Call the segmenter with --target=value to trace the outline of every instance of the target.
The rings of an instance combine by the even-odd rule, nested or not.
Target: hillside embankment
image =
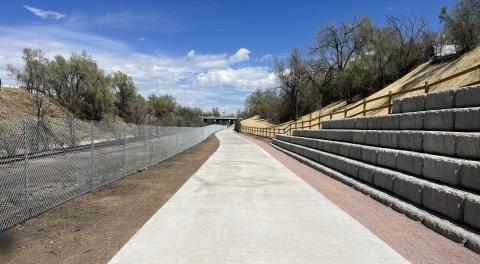
[[[397,92],[404,91],[420,86],[425,85],[425,82],[432,83],[438,80],[466,70],[479,64],[480,60],[480,47],[479,47],[457,58],[441,61],[429,61],[419,66],[395,82],[376,92],[365,98],[367,100]],[[312,113],[303,116],[296,120],[293,120],[277,125],[279,129],[286,127],[290,122],[304,120],[304,121],[324,115],[336,110],[341,110],[344,108],[354,108],[349,112],[348,116],[361,112],[363,108],[363,98],[349,104],[345,101],[340,101],[334,102]],[[472,72],[436,85],[428,87],[430,91],[438,91],[465,86],[480,80],[480,69]],[[242,126],[266,128],[271,127],[276,125],[258,116],[255,116],[241,121]],[[387,103],[388,98],[367,103],[366,108],[370,109],[378,107]],[[384,108],[379,110],[367,112],[366,116],[379,115],[384,115],[388,113],[388,109]],[[424,92],[422,91],[415,91],[402,94],[401,97],[410,96]],[[332,115],[332,119],[339,119],[344,118],[344,114],[340,113]],[[330,116],[321,119],[320,121],[329,120]]]

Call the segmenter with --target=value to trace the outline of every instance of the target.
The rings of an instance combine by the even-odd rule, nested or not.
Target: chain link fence
[[[30,218],[66,201],[168,158],[199,143],[213,133],[225,127],[217,125],[201,127],[169,127],[111,123],[107,122],[87,122],[71,118],[67,119],[3,118],[0,122],[0,230],[4,230],[20,222]]]

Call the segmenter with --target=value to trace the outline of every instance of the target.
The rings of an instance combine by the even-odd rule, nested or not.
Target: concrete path
[[[175,195],[163,206],[113,258],[109,263],[406,263],[406,260],[363,226],[290,171],[283,165],[257,145],[236,135],[230,129],[216,133],[220,140],[220,147],[210,158]]]

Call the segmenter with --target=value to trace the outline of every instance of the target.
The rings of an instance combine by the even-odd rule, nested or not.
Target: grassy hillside
[[[8,88],[2,87],[0,90],[0,117],[4,118],[7,117],[13,117],[34,116],[36,115],[35,100],[35,95],[27,92],[25,89],[13,88]],[[71,114],[68,110],[63,107],[53,100],[46,98],[45,105],[48,110],[46,116],[56,118],[63,118]]]

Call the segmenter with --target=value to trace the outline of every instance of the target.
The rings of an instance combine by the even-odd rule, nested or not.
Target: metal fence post
[[[123,158],[125,175],[128,175],[127,161],[126,146],[126,124],[124,124],[123,127],[123,153],[124,157]]]
[[[30,185],[29,181],[28,170],[28,132],[27,134],[28,119],[24,118],[22,124],[23,122],[23,139],[24,159],[24,175],[25,179],[24,186],[25,190],[24,191],[24,198],[25,206],[28,210],[29,214],[31,214],[31,208],[30,204],[31,198],[31,194],[29,190],[29,185]]]
[[[143,135],[145,148],[145,152],[144,167],[145,168],[147,167],[148,157],[148,151],[147,138],[145,126],[143,126],[144,130],[143,128],[144,132]]]
[[[92,176],[90,184],[91,184],[91,188],[95,186],[95,179],[96,175],[95,167],[94,148],[94,122],[93,120],[90,122],[91,126],[91,143],[90,154],[91,170]]]

